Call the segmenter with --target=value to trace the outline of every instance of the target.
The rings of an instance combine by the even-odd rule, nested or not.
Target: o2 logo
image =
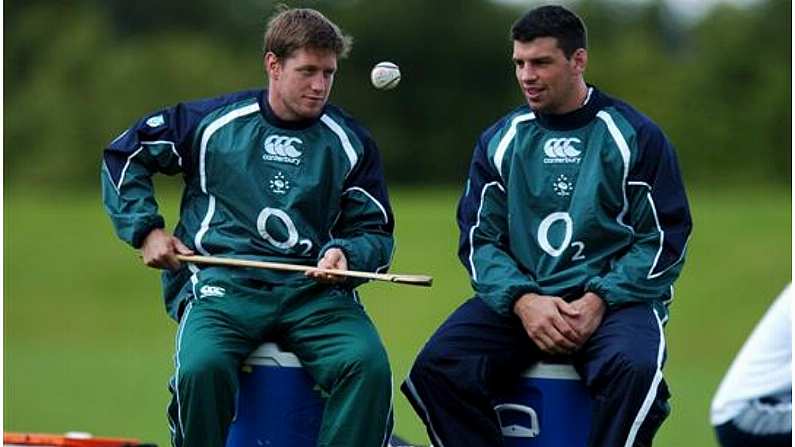
[[[572,242],[573,232],[573,222],[568,212],[553,212],[543,219],[538,228],[537,239],[540,247],[549,255],[555,257],[559,257],[570,247],[576,250],[571,259],[575,261],[586,259],[583,253],[585,247],[584,243],[577,241]],[[553,246],[549,239],[549,232],[551,227],[561,222],[565,227],[563,240],[559,243],[557,247]]]
[[[289,250],[297,246],[303,246],[305,247],[301,254],[305,256],[309,254],[313,246],[312,242],[308,239],[299,239],[299,234],[294,222],[285,211],[275,208],[265,207],[259,214],[257,220],[257,229],[262,238],[275,247],[282,250]],[[287,229],[287,237],[280,240],[268,231],[268,221],[271,219],[276,219]]]

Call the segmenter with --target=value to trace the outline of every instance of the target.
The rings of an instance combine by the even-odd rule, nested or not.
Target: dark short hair
[[[305,8],[292,9],[282,5],[270,19],[264,36],[263,53],[272,52],[280,59],[289,57],[296,51],[302,48],[309,48],[317,50],[326,50],[334,52],[337,57],[346,57],[352,47],[352,37],[343,34],[339,27],[319,12],[313,9]]]
[[[584,22],[573,12],[561,6],[549,5],[532,9],[514,23],[511,29],[511,36],[514,41],[528,42],[541,37],[552,37],[557,39],[558,47],[562,49],[566,57],[570,58],[575,51],[580,48],[587,49],[587,36]]]

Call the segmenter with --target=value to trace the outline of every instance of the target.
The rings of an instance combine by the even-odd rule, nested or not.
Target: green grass
[[[160,297],[158,272],[143,267],[134,252],[116,239],[95,195],[22,192],[7,188],[4,212],[4,430],[11,431],[63,432],[73,430],[88,431],[98,435],[129,436],[169,446],[165,410],[169,397],[166,386],[172,367],[174,325],[165,315]],[[791,275],[790,190],[783,188],[736,189],[727,191],[694,190],[690,197],[696,223],[687,265],[679,282],[668,328],[669,358],[665,375],[672,389],[674,413],[660,431],[657,444],[664,446],[715,446],[708,422],[708,403],[731,359],[759,317]],[[361,289],[367,309],[377,323],[392,360],[396,386],[405,375],[415,355],[429,335],[456,306],[471,295],[467,276],[455,257],[458,233],[454,219],[457,190],[394,190],[392,199],[397,219],[397,249],[393,272],[433,274],[435,281],[432,289],[369,283]],[[395,394],[397,431],[415,442],[424,442],[424,430],[400,393]],[[168,195],[163,208],[172,217],[177,209],[176,195]]]

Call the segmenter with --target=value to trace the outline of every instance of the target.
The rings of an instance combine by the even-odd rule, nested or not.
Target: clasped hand
[[[580,298],[569,303],[559,297],[541,295],[530,293],[521,296],[514,304],[514,311],[519,317],[527,334],[542,351],[552,354],[570,354],[580,349],[593,333],[602,321],[606,306],[602,298],[592,292],[588,292]]]

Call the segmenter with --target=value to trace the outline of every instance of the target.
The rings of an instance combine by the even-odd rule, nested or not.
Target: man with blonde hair
[[[264,62],[269,81],[269,89],[246,91],[204,100],[181,103],[145,116],[105,147],[102,178],[104,205],[120,238],[140,250],[145,265],[163,270],[164,295],[168,314],[180,323],[176,336],[175,373],[170,385],[173,396],[169,411],[174,446],[224,446],[234,414],[240,364],[263,340],[273,341],[296,355],[327,398],[317,445],[326,446],[386,446],[392,429],[391,374],[386,352],[374,326],[360,304],[355,288],[361,282],[316,272],[305,274],[180,264],[177,254],[199,254],[310,265],[322,268],[384,271],[391,262],[394,224],[377,147],[370,134],[342,110],[328,103],[338,59],[347,55],[352,41],[333,23],[314,9],[282,9],[270,19],[264,40]],[[180,218],[172,235],[158,212],[150,177],[155,173],[182,174],[185,181]]]

